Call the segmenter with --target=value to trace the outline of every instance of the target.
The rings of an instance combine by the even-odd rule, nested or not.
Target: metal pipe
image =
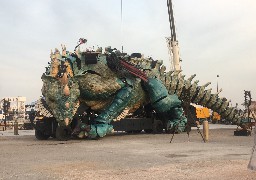
[[[203,133],[205,141],[208,141],[209,139],[209,124],[207,120],[203,121]]]

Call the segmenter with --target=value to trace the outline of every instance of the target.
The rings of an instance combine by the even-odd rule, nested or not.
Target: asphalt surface
[[[129,135],[121,132],[110,135],[98,140],[82,140],[74,139],[67,141],[58,141],[51,139],[44,141],[40,141],[35,138],[33,130],[20,130],[18,135],[14,135],[12,130],[4,131],[0,131],[0,179],[30,179],[28,180],[48,179],[125,179],[129,180],[136,179],[144,180],[149,179],[190,179],[194,180],[201,179],[237,179],[241,180],[246,179],[256,179],[256,172],[247,169],[253,146],[253,136],[234,136],[234,130],[236,130],[236,126],[228,125],[210,125],[209,141],[205,144],[196,129],[192,130],[189,136],[185,133],[179,134],[175,134],[170,144],[171,134],[133,134]]]

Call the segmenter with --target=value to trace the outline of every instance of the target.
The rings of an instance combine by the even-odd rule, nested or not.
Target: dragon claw
[[[90,138],[103,137],[107,134],[110,133],[111,133],[112,129],[113,131],[113,126],[108,124],[97,124],[95,125],[91,125],[91,128],[89,132],[88,131],[88,135]]]

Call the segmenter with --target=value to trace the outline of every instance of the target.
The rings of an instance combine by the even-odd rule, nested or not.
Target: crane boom
[[[174,70],[175,71],[179,71],[181,70],[180,61],[179,49],[178,42],[176,38],[176,33],[174,21],[173,8],[172,4],[172,0],[167,0],[167,5],[168,9],[169,19],[171,33],[171,37],[168,37],[167,40],[168,45],[170,54],[171,54],[172,58],[172,63],[171,63],[173,67],[170,68]]]

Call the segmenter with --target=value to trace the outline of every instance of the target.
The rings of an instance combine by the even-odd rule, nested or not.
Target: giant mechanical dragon
[[[239,121],[238,115],[235,112],[235,108],[229,107],[229,103],[226,98],[219,98],[218,93],[212,94],[210,89],[205,89],[210,83],[201,86],[197,85],[199,81],[192,81],[195,75],[193,75],[187,79],[179,72],[167,71],[162,60],[154,60],[151,58],[146,58],[138,53],[127,55],[114,48],[108,47],[104,49],[88,50],[83,51],[77,46],[73,52],[68,52],[63,44],[61,53],[57,48],[50,56],[51,60],[41,78],[43,82],[42,93],[43,97],[40,99],[39,108],[41,113],[46,117],[56,119],[57,124],[56,137],[62,141],[67,134],[75,134],[81,137],[88,137],[92,138],[103,137],[114,129],[110,122],[120,120],[140,109],[147,107],[152,112],[156,113],[158,118],[163,122],[166,130],[172,130],[183,131],[187,123],[187,119],[184,114],[182,103],[186,102],[199,104],[219,113],[223,118],[230,119],[235,122]],[[83,107],[83,117],[73,123],[77,112],[80,107]],[[44,136],[44,132],[38,131],[35,134],[41,138],[49,138]],[[82,45],[86,39],[80,39]],[[93,117],[90,115],[93,111]]]

